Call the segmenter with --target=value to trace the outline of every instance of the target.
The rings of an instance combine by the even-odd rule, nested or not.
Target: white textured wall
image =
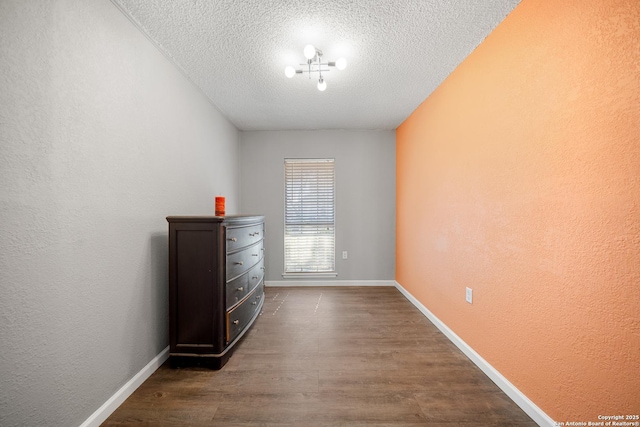
[[[243,211],[266,215],[265,225],[266,263],[266,281],[281,281],[284,267],[284,158],[336,158],[336,260],[337,280],[393,280],[395,276],[395,131],[356,131],[320,130],[316,131],[244,131],[240,132],[241,186],[241,206]],[[342,260],[341,253],[348,250],[348,260]]]
[[[234,213],[238,204],[238,131],[223,118],[156,48],[108,0],[24,1],[1,0],[0,11],[0,426],[78,426],[168,344],[167,214],[212,214],[214,195],[227,195],[227,212]]]

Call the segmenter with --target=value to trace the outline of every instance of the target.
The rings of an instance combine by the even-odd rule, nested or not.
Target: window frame
[[[318,278],[337,277],[336,262],[336,181],[335,158],[284,158],[284,182],[283,243],[283,278]],[[303,269],[290,269],[292,263],[288,261],[287,255],[289,246],[287,242],[288,230],[288,226],[302,226],[304,221],[294,224],[286,219],[292,216],[288,209],[288,201],[290,200],[288,195],[290,184],[289,176],[290,171],[288,166],[293,163],[331,163],[331,169],[332,173],[331,178],[332,214],[331,212],[332,225],[331,246],[330,255],[325,258],[328,262],[330,256],[330,264],[332,270],[299,271]],[[324,222],[318,221],[319,222],[307,224],[316,227],[316,232]],[[320,265],[315,265],[316,268]],[[315,236],[320,237],[320,235]]]

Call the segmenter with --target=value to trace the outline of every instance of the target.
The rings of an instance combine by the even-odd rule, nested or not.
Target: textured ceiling
[[[324,0],[312,2],[296,0],[112,0],[208,97],[213,104],[241,130],[325,129],[395,129],[518,4],[519,0]],[[303,47],[310,43],[323,51],[325,60],[334,61],[342,55],[349,62],[345,71],[333,70],[326,74],[327,89],[323,93],[316,89],[316,80],[309,80],[307,75],[297,75],[292,79],[285,78],[284,67],[304,62]]]

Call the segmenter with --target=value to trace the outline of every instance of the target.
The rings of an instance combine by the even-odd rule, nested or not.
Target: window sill
[[[337,272],[330,272],[326,273],[282,273],[282,277],[286,279],[299,279],[303,278],[305,279],[324,278],[337,277]]]

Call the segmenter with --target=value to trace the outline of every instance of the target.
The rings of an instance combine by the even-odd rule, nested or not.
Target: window
[[[285,237],[284,245],[285,275],[308,274],[312,275],[335,274],[335,189],[334,182],[335,172],[335,159],[285,159]]]

